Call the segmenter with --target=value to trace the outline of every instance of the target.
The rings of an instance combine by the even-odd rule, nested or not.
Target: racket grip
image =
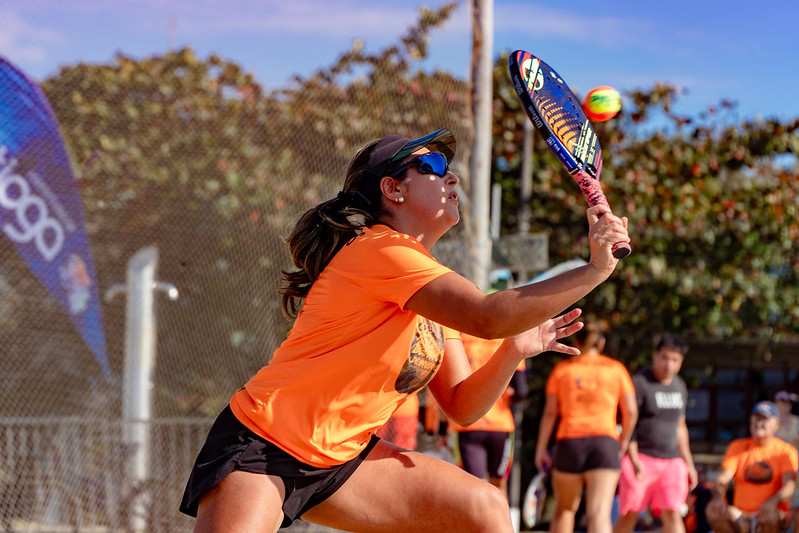
[[[573,176],[587,201],[590,206],[602,204],[606,205],[610,207],[608,202],[601,188],[599,181],[582,171],[577,173]],[[624,242],[616,242],[612,248],[612,253],[615,258],[620,259],[627,257],[631,252],[631,248],[629,244]]]
[[[619,242],[614,244],[612,248],[612,253],[614,257],[618,259],[622,259],[626,257],[631,254],[631,249],[628,243]]]

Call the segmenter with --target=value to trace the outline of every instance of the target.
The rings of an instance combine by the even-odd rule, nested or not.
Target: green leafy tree
[[[252,75],[237,64],[214,55],[201,60],[188,48],[138,60],[119,53],[110,64],[68,66],[41,84],[58,118],[78,176],[101,293],[126,278],[126,261],[140,248],[154,244],[160,251],[158,279],[173,283],[181,293],[176,303],[156,297],[158,333],[155,414],[214,414],[271,355],[292,324],[281,316],[277,294],[281,270],[291,266],[282,237],[301,211],[336,194],[353,153],[365,142],[389,132],[414,136],[448,124],[464,140],[468,126],[466,83],[445,72],[423,72],[414,65],[426,55],[429,32],[445,21],[457,4],[452,3],[435,10],[421,10],[418,21],[398,43],[376,53],[367,53],[359,42],[333,64],[306,79],[296,78],[287,88],[266,92]],[[55,345],[80,347],[63,359],[66,368],[80,360],[76,392],[85,393],[93,366],[80,340],[57,343],[40,315],[23,322],[41,325],[42,335],[16,336],[8,361],[35,379],[51,380],[55,386],[28,387],[21,391],[37,389],[48,399],[41,402],[43,413],[60,404],[66,414],[80,408],[79,402],[59,402],[65,387],[56,385],[64,371],[46,372]],[[119,378],[123,367],[125,304],[121,298],[103,305],[112,371]],[[41,315],[44,307],[57,323],[62,318],[41,290],[26,308]],[[119,399],[119,379],[110,386],[109,398]],[[21,311],[3,320],[7,324],[22,322]],[[15,272],[28,272],[19,259]],[[42,356],[30,358],[30,347]],[[112,413],[119,403],[109,403]]]
[[[616,274],[580,304],[590,313],[609,322],[616,337],[618,355],[627,361],[646,356],[652,336],[659,331],[677,331],[691,338],[717,338],[756,337],[768,344],[797,333],[797,268],[799,264],[796,166],[798,121],[734,121],[734,102],[724,101],[697,117],[678,116],[671,111],[680,91],[665,83],[629,94],[630,105],[615,119],[595,126],[604,148],[603,188],[616,212],[629,218],[634,254],[623,260]],[[560,262],[586,253],[584,212],[586,204],[575,184],[539,138],[534,151],[534,193],[530,206],[535,230],[549,232],[552,263]],[[507,76],[504,58],[500,57],[495,66],[494,180],[503,186],[503,228],[512,233],[517,226],[523,123],[526,119]],[[667,126],[653,130],[651,118],[663,116]]]
[[[445,72],[415,70],[416,61],[425,57],[429,33],[449,17],[456,3],[421,11],[419,21],[397,44],[369,54],[359,42],[329,66],[280,90],[268,92],[239,65],[214,55],[202,61],[188,48],[137,61],[120,53],[109,65],[69,65],[42,84],[61,122],[79,177],[101,289],[124,280],[126,260],[142,246],[155,244],[161,252],[159,277],[178,286],[182,296],[176,303],[159,303],[159,393],[176,395],[164,403],[182,412],[210,412],[268,358],[290,326],[277,310],[279,270],[290,266],[280,238],[300,211],[336,193],[351,155],[364,142],[390,131],[412,136],[445,125],[454,130],[464,148],[470,138],[468,83]],[[612,206],[630,219],[634,254],[624,261],[617,274],[580,304],[591,314],[607,319],[614,329],[619,357],[631,361],[643,354],[654,331],[677,330],[696,337],[745,335],[771,342],[796,332],[796,172],[779,161],[796,161],[796,122],[762,121],[737,123],[729,101],[697,118],[675,116],[671,110],[679,91],[666,84],[628,94],[631,102],[618,118],[596,126],[605,148],[604,184]],[[535,146],[534,194],[530,204],[534,231],[547,231],[553,264],[586,253],[584,198],[540,140]],[[503,187],[503,232],[516,232],[524,116],[507,76],[504,56],[496,61],[494,80],[493,180]],[[112,364],[120,372],[124,325],[122,302],[104,305]],[[672,120],[672,130],[652,130],[648,124],[654,114]],[[463,163],[467,150],[460,150],[456,170],[468,180]]]
[[[159,326],[158,377],[167,377],[168,386],[156,387],[161,394],[178,391],[178,397],[155,405],[185,405],[189,411],[211,412],[203,406],[207,394],[185,392],[207,384],[199,375],[209,375],[208,368],[223,360],[228,371],[215,374],[217,389],[232,391],[259,360],[266,359],[261,347],[274,345],[286,326],[276,328],[252,318],[275,312],[273,293],[280,268],[285,266],[274,251],[280,246],[279,236],[266,221],[264,207],[281,195],[281,183],[270,180],[275,152],[266,145],[268,116],[256,81],[239,67],[214,56],[202,62],[188,49],[138,61],[119,54],[112,65],[80,65],[63,68],[58,76],[45,81],[44,88],[59,119],[74,160],[79,162],[80,183],[101,290],[124,280],[127,260],[142,246],[155,245],[160,249],[159,278],[174,283],[182,294],[175,304],[160,304]],[[125,304],[121,301],[105,305],[110,354],[116,375],[121,374]]]
[[[629,217],[633,254],[622,261],[614,276],[578,304],[591,317],[607,323],[611,333],[608,352],[628,363],[632,369],[649,361],[653,336],[663,331],[679,332],[691,340],[720,339],[731,344],[744,337],[766,347],[796,338],[799,261],[799,224],[797,162],[799,121],[737,121],[734,102],[724,101],[696,117],[681,116],[672,111],[680,91],[669,84],[656,84],[650,88],[629,93],[630,103],[615,120],[594,125],[604,148],[603,184],[614,212]],[[552,264],[587,254],[585,211],[586,204],[575,183],[540,139],[536,139],[534,154],[534,193],[529,205],[534,230],[549,233]],[[527,119],[507,78],[505,58],[500,57],[495,65],[494,181],[503,185],[503,229],[507,234],[517,232],[523,125]],[[529,477],[541,410],[544,403],[544,387],[550,370],[561,358],[546,353],[531,362],[535,370],[529,375],[531,393],[524,416],[522,462]],[[653,129],[653,120],[666,125]]]

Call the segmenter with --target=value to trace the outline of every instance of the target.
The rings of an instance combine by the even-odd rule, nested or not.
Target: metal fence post
[[[123,440],[129,453],[126,470],[130,498],[129,514],[131,531],[138,532],[146,531],[150,495],[146,485],[148,478],[150,441],[149,437],[152,412],[153,373],[155,365],[156,330],[153,293],[155,289],[165,290],[172,301],[178,297],[178,290],[168,283],[154,281],[158,258],[157,248],[150,246],[141,249],[129,259],[127,269],[127,282],[125,286],[113,285],[105,294],[107,301],[120,292],[127,292],[125,347],[122,408],[123,426]]]

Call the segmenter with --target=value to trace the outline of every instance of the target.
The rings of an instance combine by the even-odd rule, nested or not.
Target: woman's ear
[[[400,188],[400,182],[397,180],[388,176],[384,176],[386,177],[381,178],[380,185],[381,192],[384,197],[388,200],[392,202],[396,202],[398,197],[402,195]]]

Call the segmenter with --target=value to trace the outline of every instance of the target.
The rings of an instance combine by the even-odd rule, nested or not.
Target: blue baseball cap
[[[779,418],[779,411],[775,404],[769,401],[761,401],[756,404],[752,410],[752,414],[757,415],[761,415],[767,417],[772,417]]]
[[[775,393],[774,401],[783,401],[791,403],[797,403],[797,395],[784,390]]]

